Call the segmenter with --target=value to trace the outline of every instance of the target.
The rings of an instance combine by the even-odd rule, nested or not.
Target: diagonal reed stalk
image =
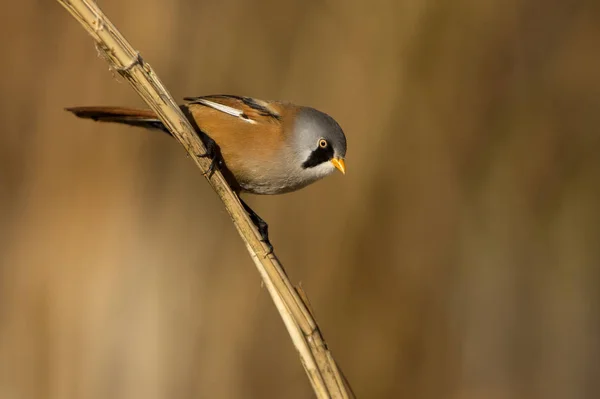
[[[266,248],[260,240],[258,232],[241,205],[237,196],[231,189],[220,172],[216,171],[212,176],[206,176],[209,183],[221,199],[249,252],[287,329],[316,395],[319,398],[354,398],[352,390],[336,364],[308,307],[305,295],[293,286],[275,255],[265,256]],[[183,146],[200,169],[207,170],[211,161],[195,155],[205,153],[205,148],[188,121],[153,70],[132,47],[92,0],[57,0],[86,30],[93,38],[99,51],[114,70],[118,72],[127,80]]]

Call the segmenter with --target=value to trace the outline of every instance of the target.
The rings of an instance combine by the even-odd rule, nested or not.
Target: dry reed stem
[[[303,300],[296,291],[275,255],[265,256],[266,248],[260,240],[258,232],[241,205],[237,196],[231,189],[220,172],[216,171],[212,176],[206,176],[209,183],[222,200],[249,252],[281,316],[300,357],[311,384],[318,398],[349,398],[354,397],[328,349],[315,320]],[[56,0],[63,6],[78,20],[93,38],[99,51],[113,69],[121,74],[133,87],[184,147],[201,170],[208,170],[210,161],[196,156],[205,152],[205,148],[188,121],[155,73],[106,17],[92,0]]]

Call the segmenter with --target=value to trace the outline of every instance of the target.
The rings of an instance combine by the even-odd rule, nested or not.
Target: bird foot
[[[268,224],[242,200],[240,199],[241,203],[248,214],[251,220],[257,228],[259,233],[261,237],[261,242],[267,246],[267,250],[264,255],[265,258],[274,253],[274,248],[269,239],[268,232]]]
[[[222,162],[220,155],[220,151],[218,146],[216,142],[211,138],[207,135],[200,131],[200,137],[206,149],[205,153],[195,155],[199,158],[210,158],[211,162],[208,169],[202,174],[205,176],[212,177],[212,175],[216,169],[221,166]]]

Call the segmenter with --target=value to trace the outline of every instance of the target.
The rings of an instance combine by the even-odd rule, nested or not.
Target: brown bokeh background
[[[333,352],[360,398],[597,398],[600,394],[600,44],[600,3],[596,1],[459,0],[454,2],[333,0],[327,1],[220,0],[216,1],[103,0],[100,5],[176,96],[229,93],[292,101],[325,110],[340,122],[348,136],[347,176],[335,175],[299,192],[277,197],[255,197],[248,200],[270,224],[273,244],[293,280],[302,282]],[[25,0],[3,4],[0,38],[1,60],[0,205],[0,399],[42,398],[308,398],[312,393],[296,354],[246,251],[216,196],[180,146],[166,135],[78,120],[62,110],[73,105],[144,105],[126,82],[113,76],[78,23],[57,2]]]

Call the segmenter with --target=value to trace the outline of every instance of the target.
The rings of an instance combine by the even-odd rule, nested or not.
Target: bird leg
[[[265,256],[271,255],[274,251],[273,245],[270,243],[268,235],[268,224],[255,212],[240,198],[240,202],[248,214],[250,218],[257,228],[261,237],[261,242],[267,244],[268,250]]]
[[[207,174],[210,179],[215,170],[221,163],[220,150],[216,142],[206,134],[199,130],[198,134],[206,149],[205,153],[195,155],[199,158],[210,158],[211,162],[208,169],[204,174],[206,176]]]
[[[202,154],[198,154],[197,157],[202,158],[210,158],[211,162],[209,168],[204,174],[211,177],[217,167],[221,166],[222,159],[220,153],[220,149],[218,145],[210,136],[198,129],[196,129],[201,140],[206,148],[206,152]],[[268,224],[245,203],[242,199],[238,197],[241,203],[248,214],[251,220],[257,228],[261,237],[261,241],[267,245],[268,250],[265,256],[267,256],[273,253],[274,249],[269,240],[268,233]]]
[[[204,174],[209,176],[210,179],[216,168],[220,166],[222,161],[218,144],[209,136],[198,128],[197,130],[198,134],[206,149],[206,153],[195,155],[200,158],[210,158],[211,162],[208,169]],[[273,253],[274,249],[268,238],[268,224],[245,203],[242,199],[238,197],[241,203],[248,214],[251,220],[257,228],[261,237],[261,241],[267,245],[268,250],[265,256],[267,256]]]

